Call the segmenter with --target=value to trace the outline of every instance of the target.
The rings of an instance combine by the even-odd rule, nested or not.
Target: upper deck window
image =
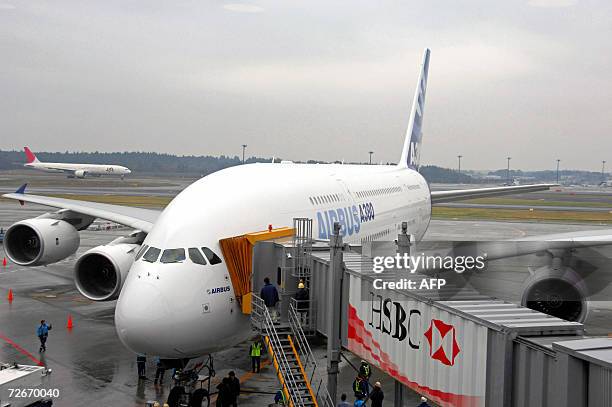
[[[185,249],[181,248],[174,249],[168,249],[164,250],[160,260],[161,263],[180,263],[186,260],[185,253]]]

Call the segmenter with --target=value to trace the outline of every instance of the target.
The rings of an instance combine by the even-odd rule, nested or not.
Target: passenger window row
[[[328,195],[324,195],[312,197],[309,197],[309,200],[312,205],[330,204],[331,203],[337,202],[341,202],[344,200],[344,196],[341,194],[330,194]]]
[[[355,194],[360,198],[363,198],[384,195],[388,195],[401,192],[401,187],[397,186],[398,187],[390,187],[377,189],[360,191]]]
[[[371,242],[382,238],[390,234],[392,230],[388,229],[366,236],[360,240],[363,242]]]
[[[159,262],[164,264],[175,263],[184,263],[187,257],[184,248],[164,249],[163,254],[161,249],[147,245],[143,245],[138,252],[135,259],[137,261],[142,258],[142,260],[151,263]],[[219,256],[213,252],[210,248],[206,247],[196,248],[197,247],[187,248],[187,253],[190,260],[195,264],[206,265],[210,262],[210,265],[215,265],[222,262]]]

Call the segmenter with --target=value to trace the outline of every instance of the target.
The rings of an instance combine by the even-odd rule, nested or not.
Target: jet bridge
[[[338,343],[342,346],[328,348],[328,390],[333,403],[336,396],[334,379],[340,352],[352,352],[395,378],[394,406],[403,407],[404,394],[410,389],[443,406],[485,406],[540,407],[612,405],[612,366],[612,338],[585,337],[583,324],[563,320],[516,304],[484,295],[473,289],[451,283],[440,289],[373,289],[373,279],[393,280],[393,276],[372,273],[372,252],[365,247],[352,247],[342,244],[341,236],[335,236],[329,243],[311,241],[305,251],[298,239],[260,240],[252,249],[251,290],[259,293],[257,284],[267,275],[279,286],[282,306],[280,327],[268,324],[269,331],[280,330],[281,335],[270,335],[260,327],[260,331],[271,338],[278,336],[276,343],[267,343],[272,347],[281,383],[290,399],[292,394],[307,396],[306,388],[301,387],[302,374],[290,373],[299,370],[294,364],[290,347],[282,336],[295,311],[292,298],[299,281],[307,281],[310,292],[309,326],[295,325],[299,328],[329,338],[330,327],[337,326]],[[396,243],[386,242],[393,250],[410,252],[408,237],[400,234]],[[429,273],[416,273],[410,278],[421,281],[436,277]]]
[[[256,243],[262,241],[268,241],[281,238],[288,238],[294,235],[294,229],[287,227],[283,227],[275,229],[270,226],[268,230],[249,233],[243,235],[226,238],[219,241],[232,283],[237,300],[244,314],[250,314],[252,310],[251,301],[253,289],[253,254]]]
[[[329,338],[329,330],[338,320],[340,341],[344,350],[349,351],[381,369],[395,379],[395,407],[404,406],[402,394],[409,388],[442,406],[559,407],[612,405],[612,397],[609,390],[612,386],[612,338],[587,338],[582,323],[566,321],[516,304],[486,296],[466,287],[449,284],[441,289],[374,289],[374,280],[396,281],[397,275],[373,274],[372,259],[345,245],[334,243],[328,251],[312,251],[312,292],[318,305],[314,317],[317,332]],[[436,277],[430,273],[422,274],[417,273],[408,276],[416,282]],[[334,294],[328,289],[336,280],[341,281]],[[340,297],[340,307],[331,305]],[[333,386],[328,386],[334,398]]]

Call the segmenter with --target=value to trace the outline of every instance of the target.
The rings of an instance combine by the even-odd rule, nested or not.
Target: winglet
[[[19,187],[15,192],[15,193],[20,194],[24,194],[27,186],[27,183],[25,183]]]
[[[25,183],[19,187],[15,192],[17,194],[24,194],[27,186],[27,183]],[[23,206],[25,202],[21,200],[19,200],[20,205]]]
[[[401,157],[398,166],[418,170],[420,162],[420,150],[422,135],[422,125],[425,101],[426,88],[427,84],[430,55],[431,52],[427,47],[424,51],[422,64],[414,97],[412,108]]]

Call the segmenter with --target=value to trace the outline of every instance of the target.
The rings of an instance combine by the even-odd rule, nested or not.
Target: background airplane
[[[397,165],[362,165],[270,163],[247,164],[222,170],[200,179],[181,192],[163,211],[159,211],[26,194],[24,188],[3,197],[59,208],[56,212],[17,222],[7,230],[4,243],[6,253],[13,262],[23,266],[39,266],[63,260],[75,252],[80,244],[78,231],[87,228],[97,217],[136,229],[133,233],[102,246],[91,249],[80,257],[75,266],[75,280],[78,290],[89,299],[103,301],[116,299],[115,324],[119,338],[131,350],[175,360],[193,358],[233,346],[247,339],[251,333],[248,317],[240,312],[225,262],[221,258],[220,239],[266,229],[269,224],[280,227],[292,225],[295,217],[312,218],[315,238],[328,239],[334,222],[339,222],[346,243],[394,239],[403,222],[408,222],[408,233],[418,240],[426,233],[431,217],[431,205],[436,203],[549,189],[550,184],[513,186],[432,192],[418,170],[422,132],[422,126],[430,51],[425,51],[401,157]],[[599,232],[597,238],[610,239]]]
[[[94,164],[57,163],[41,162],[31,150],[26,146],[24,150],[27,162],[23,165],[26,167],[47,172],[58,172],[67,174],[69,177],[84,178],[87,176],[92,176],[97,177],[105,175],[110,175],[119,176],[123,179],[127,175],[132,172],[126,167],[118,165]]]

